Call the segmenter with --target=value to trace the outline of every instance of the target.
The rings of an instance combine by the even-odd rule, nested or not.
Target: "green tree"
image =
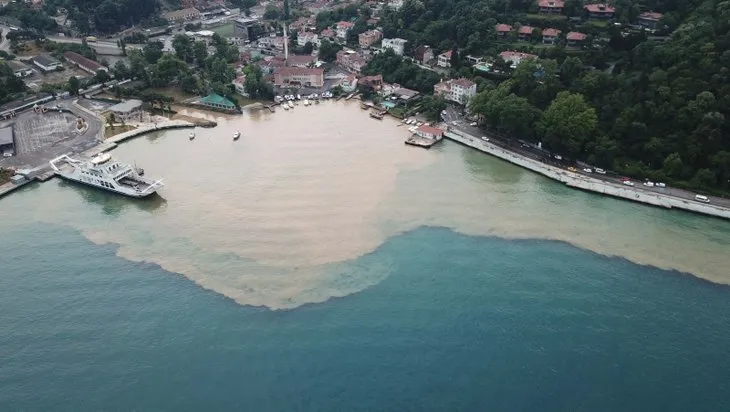
[[[128,78],[130,74],[129,69],[124,62],[120,60],[116,62],[112,70],[114,77],[118,80],[122,80]]]
[[[75,95],[77,96],[79,94],[80,82],[78,78],[74,76],[73,76],[69,78],[67,82],[66,89],[71,95]]]
[[[585,144],[596,130],[597,122],[597,116],[594,108],[587,104],[581,94],[564,91],[559,93],[555,99],[548,107],[537,124],[539,135],[543,138],[542,142],[550,149],[576,157],[581,156]]]
[[[153,41],[155,42],[150,42],[145,45],[143,49],[143,53],[146,61],[150,64],[154,64],[161,58],[163,54],[164,44],[159,41]]]
[[[322,40],[319,49],[319,59],[326,62],[331,62],[335,61],[337,56],[337,52],[343,48],[339,45],[331,42],[327,40]]]
[[[203,65],[208,56],[207,45],[202,41],[196,41],[193,45],[193,55],[198,65],[201,66]]]
[[[191,39],[186,35],[182,34],[178,34],[173,37],[172,45],[175,51],[176,56],[180,59],[186,62],[190,62],[194,55],[193,47],[193,43]]]
[[[311,55],[313,52],[314,48],[314,44],[311,42],[306,42],[303,48],[303,53],[307,55]]]

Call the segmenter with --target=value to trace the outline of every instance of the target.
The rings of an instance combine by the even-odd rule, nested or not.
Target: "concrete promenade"
[[[451,130],[445,133],[445,137],[449,139],[525,168],[572,187],[636,202],[672,209],[678,209],[726,219],[730,219],[730,208],[725,206],[711,203],[702,203],[689,198],[676,196],[654,190],[645,190],[641,187],[634,187],[599,179],[546,164],[485,141],[479,138],[457,130]]]

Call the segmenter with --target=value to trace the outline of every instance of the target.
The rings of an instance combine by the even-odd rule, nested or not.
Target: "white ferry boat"
[[[154,181],[141,176],[142,172],[127,164],[121,163],[115,160],[107,153],[102,153],[89,160],[77,160],[64,155],[49,161],[54,173],[66,179],[136,198],[146,197],[153,194],[163,186],[162,180]]]

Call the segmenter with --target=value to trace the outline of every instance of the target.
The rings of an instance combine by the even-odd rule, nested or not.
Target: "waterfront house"
[[[519,40],[528,41],[531,39],[534,29],[533,27],[525,25],[526,26],[521,26],[518,31],[518,36]]]
[[[169,12],[163,14],[163,18],[167,20],[171,23],[175,23],[190,20],[196,20],[201,18],[201,12],[195,8],[184,8],[186,9],[177,10]]]
[[[531,59],[537,59],[536,55],[521,52],[511,51],[504,51],[499,55],[505,62],[510,63],[510,66],[514,69],[521,63],[526,60]]]
[[[29,76],[33,74],[33,70],[25,64],[19,61],[15,60],[9,60],[5,62],[11,69],[16,77],[20,78]]]
[[[249,93],[246,90],[245,83],[246,85],[246,77],[245,75],[241,75],[232,81],[234,88],[238,94],[245,97],[249,97]]]
[[[390,100],[396,100],[400,102],[405,103],[410,102],[415,100],[419,97],[420,93],[417,91],[409,89],[402,87],[398,84],[383,84],[380,94]]]
[[[452,50],[449,50],[445,52],[438,55],[437,60],[437,66],[445,68],[450,68],[451,66]]]
[[[609,19],[613,17],[615,13],[615,8],[606,4],[599,3],[597,4],[585,4],[584,9],[587,13],[589,18],[596,19]]]
[[[43,71],[47,72],[57,70],[61,67],[61,63],[54,58],[46,55],[40,55],[32,58],[32,62],[38,67],[42,69]]]
[[[198,103],[203,106],[215,109],[219,109],[231,111],[236,111],[237,109],[235,104],[226,98],[215,93],[212,93],[207,96],[199,100]]]
[[[358,80],[355,74],[351,73],[345,77],[341,79],[337,85],[340,86],[345,93],[349,93],[354,92],[357,88]]]
[[[560,0],[538,0],[539,12],[545,14],[561,14],[564,8],[564,1]]]
[[[421,45],[414,50],[414,57],[419,63],[426,64],[431,61],[434,57],[433,50],[430,46],[426,45]]]
[[[373,90],[378,91],[382,89],[383,85],[383,79],[382,75],[375,75],[373,76],[367,76],[361,77],[358,81],[358,86],[361,86],[373,89]]]
[[[507,37],[512,30],[513,29],[511,25],[505,24],[497,24],[495,28],[498,37],[503,37],[501,38]]]
[[[141,121],[143,112],[142,109],[142,100],[131,99],[123,101],[112,106],[107,109],[108,113],[114,116],[114,120],[118,122],[122,121],[126,122],[135,121]]]
[[[378,41],[382,38],[382,33],[377,30],[369,30],[359,34],[358,38],[360,47],[363,48],[367,48]]]
[[[434,140],[439,140],[443,138],[444,131],[439,128],[426,125],[422,125],[416,129],[415,134],[423,138]]]
[[[279,87],[295,86],[312,87],[322,87],[324,84],[324,69],[320,68],[284,67],[279,67],[274,69],[274,84]]]
[[[570,32],[566,35],[567,47],[581,47],[584,43],[587,37],[587,35],[583,33],[579,32]]]
[[[555,44],[561,32],[562,31],[552,28],[547,28],[542,31],[542,43],[545,44]]]
[[[346,40],[349,32],[353,27],[355,23],[345,21],[341,21],[337,23],[336,22],[335,29],[337,39]]]
[[[476,94],[476,83],[464,78],[454,79],[440,82],[434,86],[434,94],[439,95],[450,101],[464,105],[466,105],[471,98]]]
[[[399,38],[385,39],[385,37],[382,41],[382,46],[380,47],[384,50],[389,48],[393,50],[395,54],[402,56],[404,53],[405,46],[407,42],[407,40]]]
[[[645,12],[640,15],[638,19],[639,24],[643,27],[649,29],[657,29],[662,18],[663,14],[655,12]]]

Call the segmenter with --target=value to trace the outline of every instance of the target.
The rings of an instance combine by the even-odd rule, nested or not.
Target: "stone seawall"
[[[531,159],[482,140],[480,138],[452,130],[445,133],[445,137],[449,139],[491,155],[543,175],[571,187],[633,201],[669,209],[674,208],[722,218],[730,219],[730,209],[710,204],[702,203],[661,193],[647,191],[615,183],[608,182],[572,172]]]

